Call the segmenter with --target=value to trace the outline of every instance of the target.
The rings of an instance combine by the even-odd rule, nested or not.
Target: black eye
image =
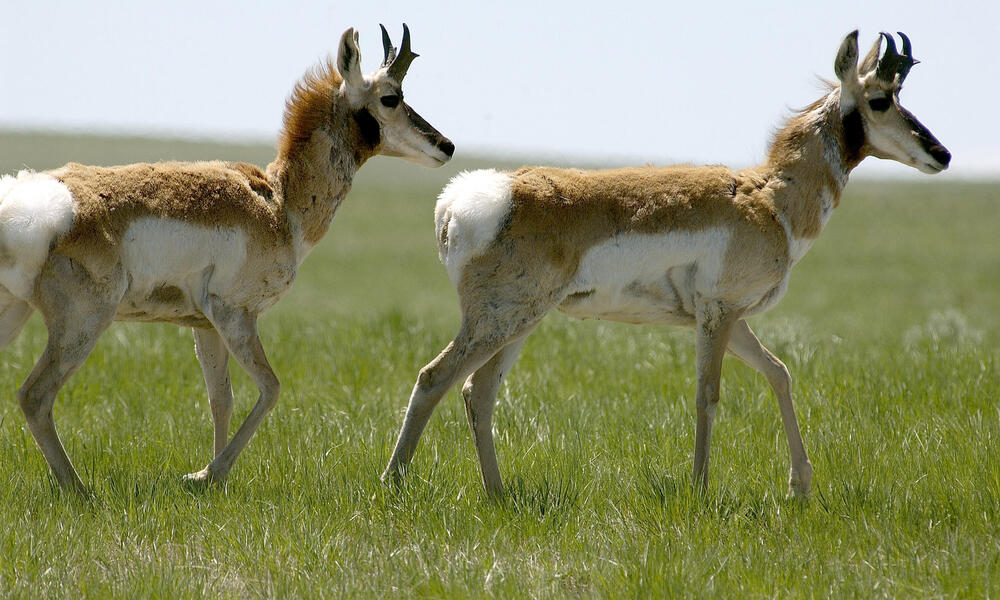
[[[888,97],[882,97],[880,98],[874,98],[869,101],[869,105],[872,110],[879,112],[884,112],[890,107],[891,103]]]
[[[400,96],[396,95],[387,95],[381,97],[380,100],[383,105],[390,108],[395,108],[399,104],[400,100]]]

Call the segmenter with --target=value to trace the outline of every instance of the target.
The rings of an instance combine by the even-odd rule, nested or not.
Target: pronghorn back
[[[219,161],[177,162],[141,163],[111,167],[92,166],[71,163],[48,173],[68,187],[73,196],[75,208],[74,226],[61,244],[69,246],[99,244],[118,239],[133,220],[146,216],[177,220],[208,227],[225,227],[238,226],[251,232],[276,235],[281,227],[278,208],[273,199],[274,192],[264,172],[254,165]]]
[[[691,234],[723,228],[739,230],[741,243],[729,248],[719,245],[720,261],[729,252],[740,254],[743,261],[747,252],[760,256],[763,272],[779,278],[787,263],[787,234],[777,219],[769,179],[752,170],[737,172],[723,166],[682,166],[644,167],[603,170],[566,169],[547,167],[525,167],[515,172],[477,171],[457,175],[441,194],[435,211],[441,257],[455,286],[459,285],[463,268],[471,262],[490,261],[489,254],[499,251],[498,261],[513,261],[532,272],[532,264],[544,263],[544,269],[555,269],[570,278],[579,270],[582,258],[593,248],[628,235]],[[519,248],[532,248],[529,256],[511,256]],[[513,239],[509,249],[490,247]]]

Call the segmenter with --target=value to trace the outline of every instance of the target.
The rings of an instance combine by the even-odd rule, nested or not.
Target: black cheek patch
[[[379,123],[365,107],[354,114],[354,118],[359,127],[362,138],[365,144],[372,150],[379,145],[381,139]]]
[[[865,143],[865,131],[860,113],[856,108],[842,117],[842,121],[844,132],[845,146],[844,150],[845,156],[849,162],[859,162],[862,158],[861,151]]]

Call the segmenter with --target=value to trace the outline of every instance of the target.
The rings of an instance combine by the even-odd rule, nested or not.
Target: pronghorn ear
[[[358,43],[358,34],[352,27],[345,31],[341,37],[338,51],[337,62],[337,68],[341,76],[349,87],[356,87],[360,85],[363,79],[360,63],[360,51]]]
[[[847,78],[857,79],[858,43],[858,31],[856,30],[846,36],[841,45],[835,60],[835,73],[842,83]]]
[[[879,36],[868,53],[861,62],[859,69],[859,75],[863,77],[876,69],[878,62],[882,38],[883,37]]]
[[[841,83],[841,106],[842,112],[850,110],[855,104],[855,96],[861,89],[857,66],[858,58],[858,31],[856,30],[846,36],[841,45],[834,63],[835,72]]]

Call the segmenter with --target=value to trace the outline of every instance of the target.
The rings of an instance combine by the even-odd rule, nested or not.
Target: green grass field
[[[457,299],[436,256],[431,212],[438,189],[457,170],[491,162],[460,160],[436,171],[378,158],[362,170],[329,235],[307,260],[293,291],[261,321],[262,339],[283,386],[281,399],[222,486],[193,492],[179,478],[206,465],[212,451],[210,415],[190,332],[166,325],[115,324],[61,394],[54,411],[63,441],[95,500],[83,501],[60,493],[27,429],[13,394],[44,347],[45,330],[36,316],[0,359],[0,384],[7,394],[0,416],[0,597],[492,597],[999,597],[1000,587],[1000,185],[920,181],[852,183],[829,227],[795,272],[788,294],[776,309],[751,321],[762,341],[788,364],[803,435],[815,469],[813,498],[806,505],[784,500],[789,459],[775,401],[763,377],[728,358],[713,439],[711,485],[705,496],[689,488],[694,432],[694,355],[691,331],[549,317],[531,338],[499,396],[495,421],[498,452],[510,495],[498,505],[485,499],[462,404],[455,390],[443,400],[424,434],[409,476],[399,490],[377,479],[390,453],[415,376],[458,329]],[[154,159],[228,158],[267,163],[269,148],[32,134],[0,135],[0,172],[55,166],[69,160],[107,164]],[[249,378],[233,366],[238,424],[257,397]]]

